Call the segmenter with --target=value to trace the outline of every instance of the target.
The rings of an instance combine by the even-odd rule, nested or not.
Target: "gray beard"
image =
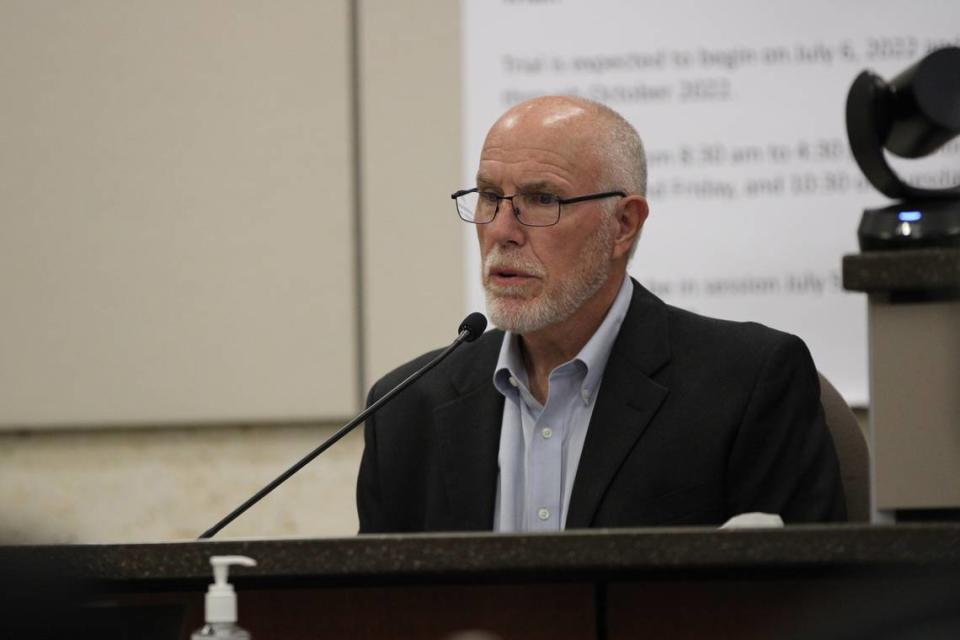
[[[614,241],[613,225],[607,220],[584,245],[578,260],[579,266],[567,280],[560,283],[559,289],[549,297],[545,295],[516,304],[517,298],[499,294],[484,283],[487,310],[491,323],[498,328],[517,334],[534,332],[568,319],[585,303],[597,293],[609,277],[611,266],[609,257]]]

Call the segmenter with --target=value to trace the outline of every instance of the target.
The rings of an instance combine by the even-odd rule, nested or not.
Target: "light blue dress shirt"
[[[528,378],[520,351],[519,338],[510,332],[505,333],[494,375],[494,385],[505,398],[498,458],[499,470],[493,531],[557,531],[564,528],[575,476],[606,363],[629,306],[633,291],[632,281],[626,277],[610,309],[596,332],[573,359],[550,371],[548,397],[545,405],[541,405],[529,390]]]

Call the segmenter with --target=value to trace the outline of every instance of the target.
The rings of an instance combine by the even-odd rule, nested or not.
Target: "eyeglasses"
[[[498,212],[501,201],[510,200],[514,215],[521,224],[534,227],[552,226],[558,223],[562,205],[613,197],[626,197],[626,193],[619,191],[602,192],[569,198],[561,198],[555,194],[538,192],[520,193],[509,196],[505,196],[475,188],[455,192],[450,197],[455,200],[459,217],[466,222],[477,224],[487,224],[493,221]]]

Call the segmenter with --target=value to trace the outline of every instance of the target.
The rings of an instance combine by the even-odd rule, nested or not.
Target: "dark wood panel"
[[[356,639],[439,640],[467,630],[483,630],[505,639],[553,640],[595,638],[596,618],[592,585],[586,584],[548,584],[502,585],[488,584],[391,587],[305,588],[238,591],[240,624],[258,640],[277,638],[288,640]],[[181,612],[181,638],[189,638],[190,633],[202,625],[203,599],[200,593],[123,594],[105,598],[99,603],[100,618],[121,624],[136,617],[127,614],[134,612],[141,617],[152,608],[158,615],[174,609]]]
[[[925,629],[960,633],[960,577],[956,573],[922,572],[909,575],[880,573],[849,578],[840,578],[800,571],[796,577],[772,579],[706,578],[699,580],[672,580],[611,584],[606,587],[608,640],[632,640],[638,638],[765,640],[771,638],[814,640],[884,638],[889,640],[955,636],[926,634]]]
[[[592,586],[578,584],[554,585],[447,585],[440,587],[314,589],[254,592],[242,594],[241,615],[256,638],[282,637],[286,639],[347,638],[361,639],[388,638],[400,640],[441,639],[459,631],[478,629],[492,632],[504,638],[521,638],[536,640],[593,638],[595,633],[595,619]]]

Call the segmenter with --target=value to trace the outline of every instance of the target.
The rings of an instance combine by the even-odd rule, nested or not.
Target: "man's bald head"
[[[579,98],[549,96],[523,102],[508,110],[490,129],[482,149],[475,191],[498,207],[490,218],[476,227],[484,266],[484,284],[490,316],[496,326],[524,335],[567,325],[599,323],[622,284],[626,267],[649,211],[643,194],[645,170],[642,143],[627,121],[607,107]],[[520,216],[527,206],[533,209],[546,207],[554,222],[544,227],[531,226]]]
[[[586,164],[596,170],[597,190],[622,190],[628,193],[645,196],[646,188],[646,164],[643,144],[636,130],[619,113],[600,103],[573,96],[544,96],[518,103],[501,116],[490,130],[487,140],[519,130],[526,131],[536,127],[545,134],[545,144],[552,140],[590,159]]]

